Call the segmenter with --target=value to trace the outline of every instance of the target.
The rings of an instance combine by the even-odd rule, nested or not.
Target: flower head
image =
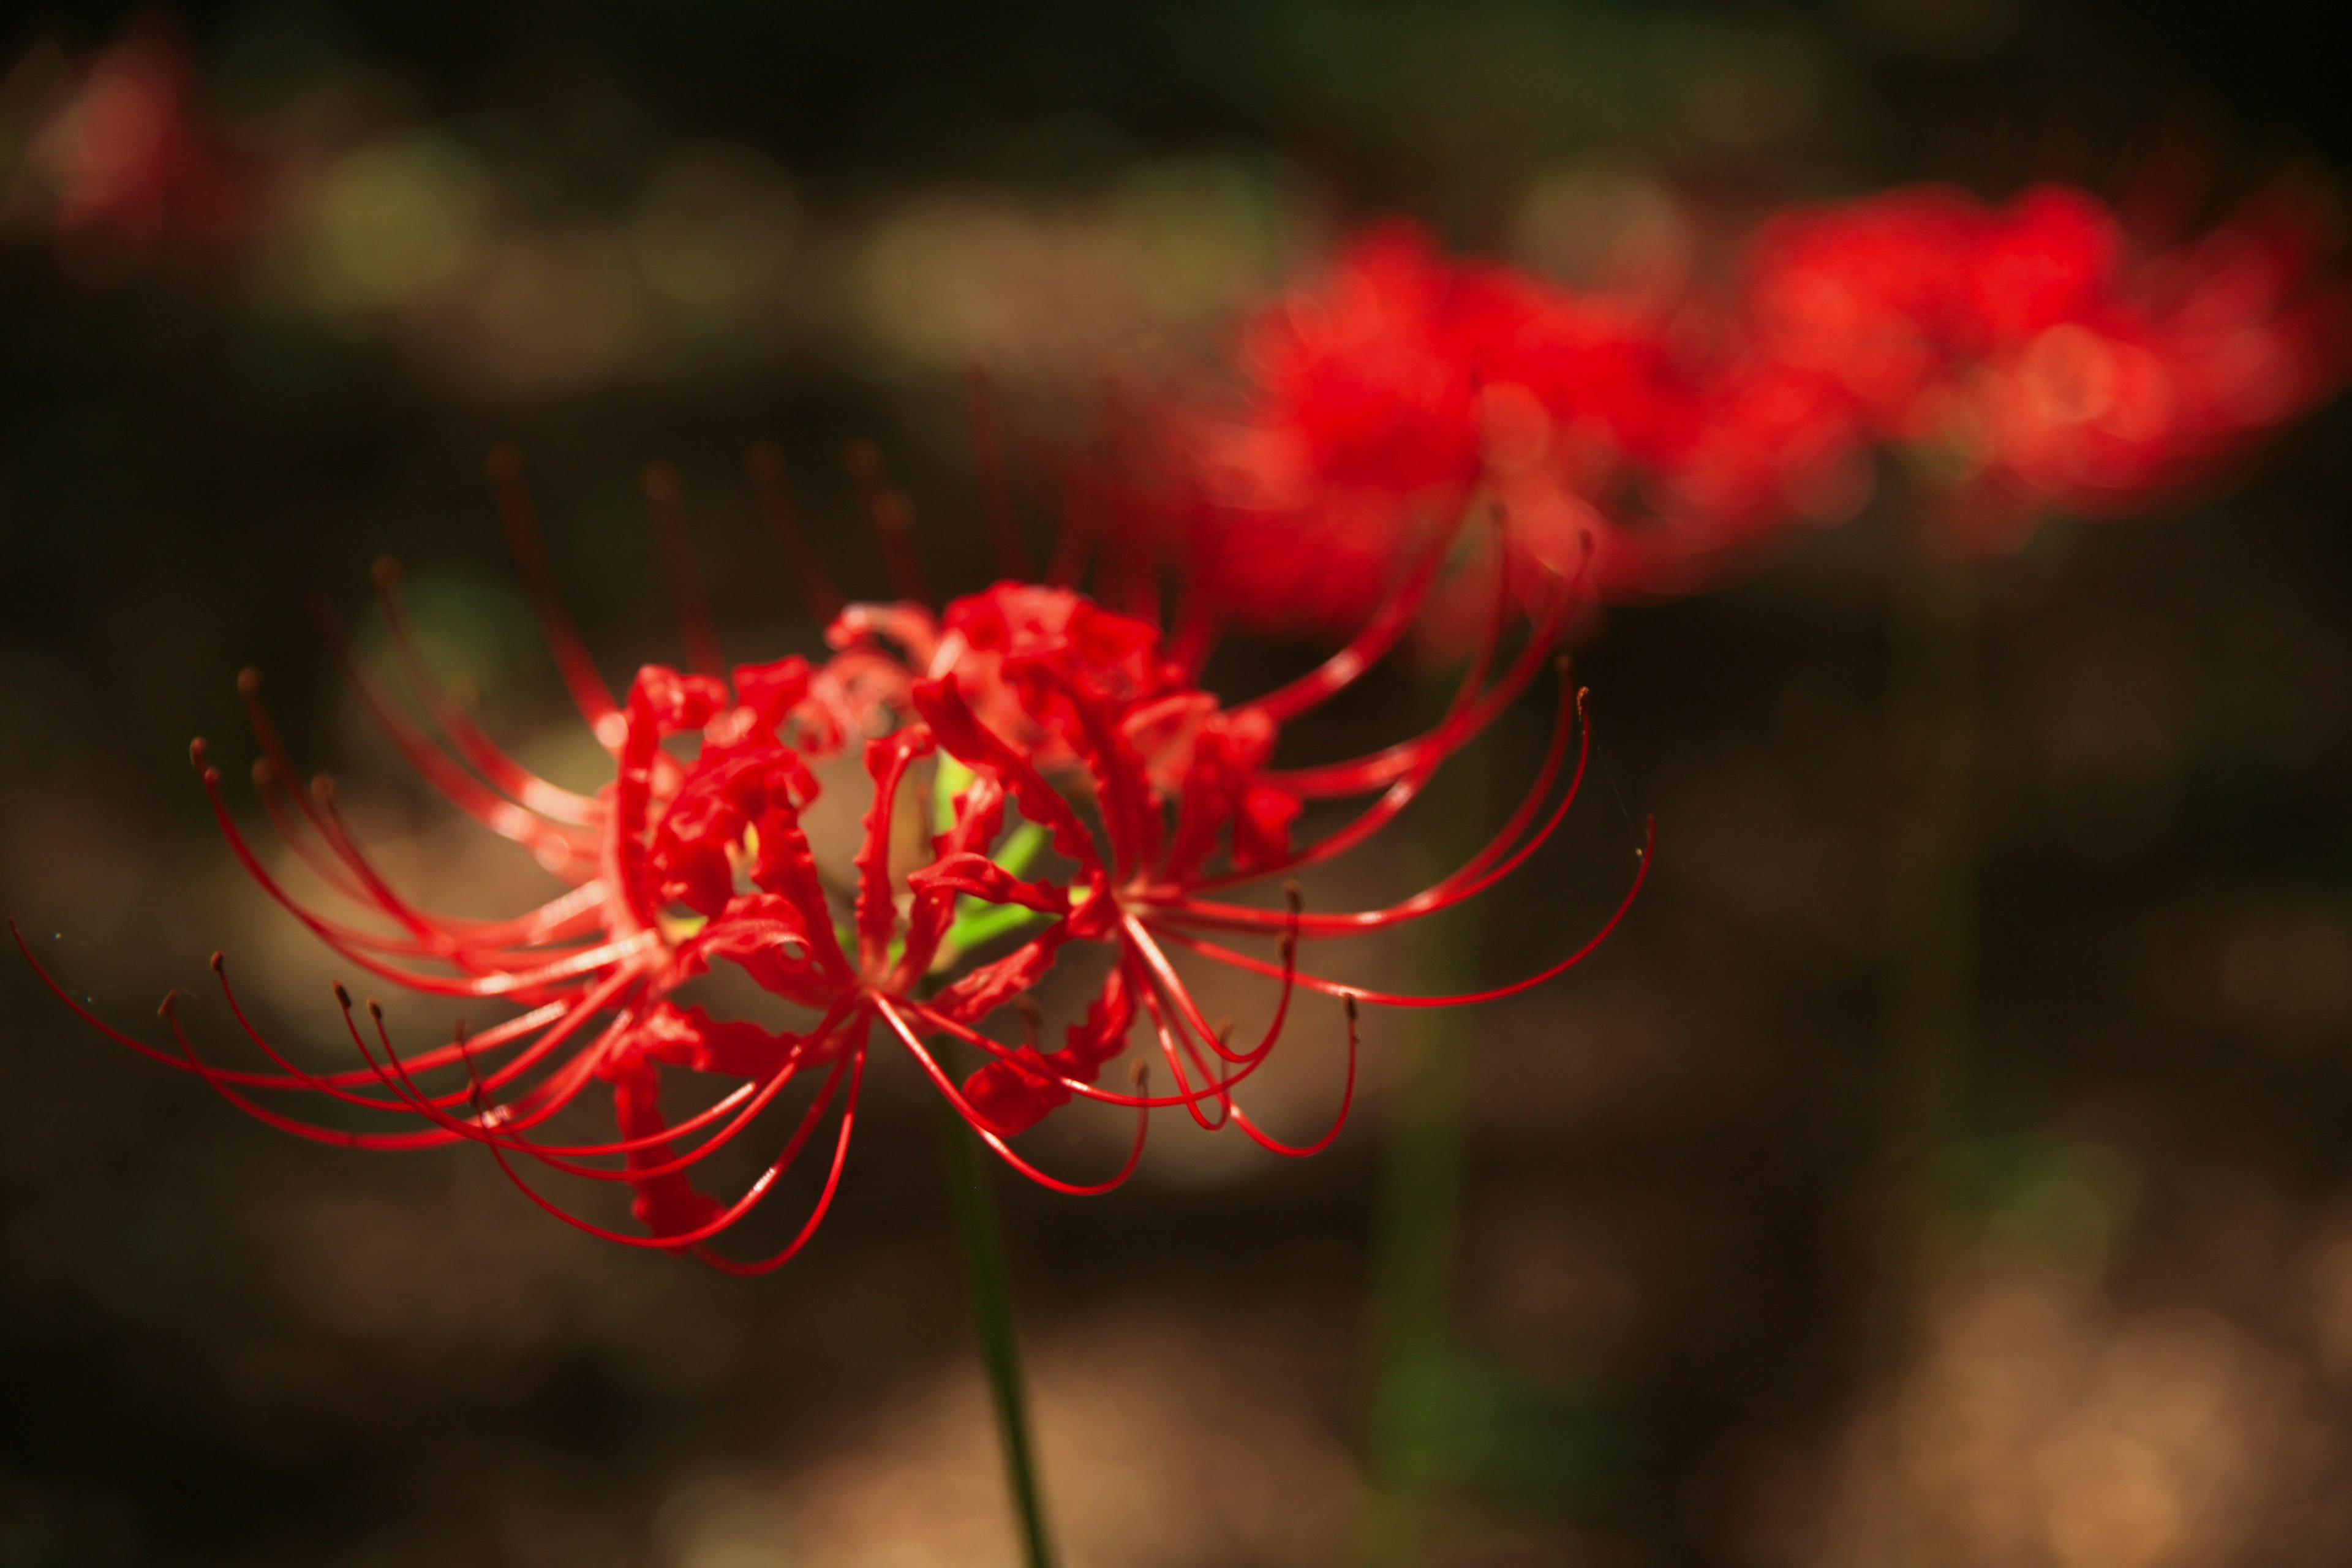
[[[1241,331],[1236,397],[1178,400],[1168,419],[1192,557],[1203,565],[1225,614],[1254,625],[1319,631],[1361,620],[1433,542],[1454,557],[1433,604],[1441,626],[1475,627],[1495,574],[1532,603],[1562,576],[1601,599],[1658,597],[1702,587],[1796,527],[1843,520],[1868,498],[1874,446],[1906,450],[1996,544],[2051,506],[2095,514],[2142,508],[2209,477],[2338,385],[2348,363],[2347,296],[2310,203],[2269,195],[2189,246],[2147,251],[2100,202],[2071,187],[2037,186],[2000,208],[1932,184],[1777,215],[1755,237],[1738,290],[1635,306],[1480,261],[1444,258],[1419,229],[1393,222],[1365,230],[1319,275],[1260,310]],[[1493,531],[1463,524],[1490,511]]]
[[[2114,212],[2080,189],[2040,185],[1995,208],[1948,187],[1925,186],[1780,216],[1759,234],[1749,257],[1740,363],[1824,407],[1823,427],[1848,425],[1853,441],[1886,440],[1923,455],[1929,470],[1972,500],[1966,512],[1994,531],[1979,543],[1998,543],[2049,506],[2093,515],[2146,508],[2208,478],[2336,387],[2347,366],[2345,287],[2330,268],[2313,207],[2279,191],[2258,199],[2195,242],[2163,251],[2135,244]]]
[[[1660,322],[1627,302],[1585,298],[1496,264],[1448,259],[1418,226],[1395,220],[1369,228],[1345,246],[1329,270],[1260,310],[1242,330],[1242,396],[1223,405],[1178,411],[1172,421],[1180,462],[1197,477],[1190,546],[1214,582],[1220,609],[1252,625],[1349,628],[1379,607],[1409,558],[1454,530],[1477,498],[1498,503],[1504,518],[1500,563],[1529,604],[1540,604],[1553,580],[1614,572],[1615,548],[1599,509],[1641,465],[1687,439],[1688,411]],[[1472,573],[1448,598],[1456,631],[1475,630],[1486,596]]]
[[[1356,1005],[1431,1005],[1481,998],[1402,996],[1338,984],[1299,967],[1300,943],[1396,925],[1472,898],[1525,862],[1566,814],[1583,764],[1559,788],[1577,708],[1565,692],[1556,741],[1525,803],[1485,851],[1434,887],[1386,909],[1331,913],[1234,901],[1231,893],[1358,846],[1406,808],[1433,773],[1542,671],[1541,640],[1496,671],[1491,640],[1438,727],[1364,758],[1312,768],[1275,765],[1282,726],[1355,679],[1410,612],[1410,595],[1323,668],[1255,701],[1230,706],[1199,686],[1197,660],[1173,657],[1153,620],[1104,609],[1073,588],[1004,582],[934,611],[914,602],[845,605],[827,630],[830,657],[719,668],[719,640],[690,580],[672,476],[650,483],[698,669],[647,664],[615,698],[551,594],[511,452],[492,465],[555,658],[611,771],[593,795],[569,791],[526,770],[434,681],[409,630],[395,568],[377,571],[383,616],[426,726],[352,659],[345,668],[395,746],[452,803],[571,886],[536,909],[492,921],[422,909],[380,872],[324,784],[304,792],[250,675],[241,681],[261,750],[253,778],[267,816],[323,895],[299,897],[243,832],[200,741],[194,754],[229,847],[265,892],[354,967],[394,986],[514,1007],[511,1016],[431,1050],[397,1049],[386,1011],[371,1000],[363,1027],[341,985],[335,994],[362,1067],[325,1074],[299,1068],[251,1025],[217,955],[214,965],[236,1023],[269,1066],[228,1068],[201,1056],[170,998],[168,1052],[74,1009],[128,1046],[191,1071],[261,1121],[324,1142],[378,1149],[479,1142],[541,1206],[614,1240],[695,1253],[735,1271],[777,1267],[813,1236],[841,1180],[870,1052],[898,1049],[1002,1158],[1063,1192],[1106,1191],[1136,1168],[1150,1110],[1175,1107],[1284,1153],[1312,1153],[1336,1136],[1353,1092]],[[1302,988],[1346,1002],[1350,1068],[1331,1131],[1305,1145],[1282,1142],[1251,1120],[1234,1093],[1268,1059]],[[1120,1170],[1091,1185],[1048,1176],[1007,1142],[1077,1098],[1136,1111],[1135,1143]],[[1107,953],[1108,976],[1055,1049],[985,1032],[1075,946]],[[814,1208],[778,1251],[745,1261],[715,1247],[822,1134],[832,1147]],[[814,763],[859,760],[873,794],[847,868],[829,866],[805,825],[822,787]],[[1202,959],[1277,981],[1270,1019],[1249,1044],[1203,1016],[1185,972]],[[644,1235],[625,1235],[573,1214],[537,1189],[533,1171],[626,1185]],[[682,990],[725,968],[803,1016],[793,1029],[715,1015]],[[750,1139],[773,1109],[788,1130],[747,1184],[710,1191],[711,1156]],[[1139,1027],[1174,1082],[1165,1092],[1099,1085]],[[1307,802],[1369,794],[1376,798],[1335,831],[1302,846],[1294,834]],[[611,1104],[612,1136],[559,1137],[573,1109],[601,1096]],[[384,1125],[355,1129],[292,1113],[305,1098],[369,1113]],[[681,1114],[665,1085],[682,1078],[705,1087],[698,1109]],[[1487,995],[1524,988],[1577,963],[1591,943],[1540,974]],[[981,1058],[959,1077],[940,1042]]]
[[[106,276],[159,259],[189,263],[215,258],[247,236],[259,205],[253,180],[219,131],[200,112],[190,48],[170,19],[151,15],[135,18],[113,44],[85,61],[52,68],[58,77],[30,126],[4,128],[25,141],[25,171],[10,205],[35,211],[54,232],[61,259],[78,274]],[[39,81],[37,53],[17,72],[29,85]]]

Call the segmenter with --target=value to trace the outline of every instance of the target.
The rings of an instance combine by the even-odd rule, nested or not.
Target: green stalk
[[[1937,1212],[1930,1177],[1936,1152],[1961,1131],[1972,1031],[1978,614],[1975,581],[1969,563],[1954,557],[1929,504],[1919,506],[1892,594],[1889,739],[1895,807],[1886,859],[1888,950],[1885,1083],[1880,1156],[1900,1241],[1895,1261],[1900,1318],[1936,1264]]]
[[[1009,1264],[985,1152],[979,1139],[943,1096],[939,1100],[942,1149],[954,1220],[971,1294],[976,1329],[999,1427],[1007,1480],[1021,1529],[1026,1568],[1051,1568],[1054,1559],[1047,1532],[1027,1414],[1018,1335],[1012,1299]]]
[[[1937,1153],[1964,1131],[1973,1029],[1975,806],[1979,618],[1974,574],[1952,551],[1933,491],[1924,483],[1914,489],[1908,534],[1894,574],[1890,607],[1889,761],[1894,806],[1885,863],[1887,933],[1885,1047],[1874,1218],[1882,1263],[1873,1373],[1891,1384],[1907,1376],[1926,1352],[1931,1296],[1947,1260],[1948,1229],[1935,1178]],[[1909,1460],[1899,1434],[1889,1456],[1893,1500],[1883,1559],[1895,1568],[1941,1561],[1941,1552],[1916,1509]]]
[[[1025,1568],[1051,1568],[1053,1559],[1030,1431],[1009,1263],[987,1155],[977,1134],[943,1095],[938,1100],[943,1159],[956,1230],[970,1291],[982,1358],[996,1415],[1007,1479],[1021,1531]],[[966,898],[947,941],[949,951],[963,951],[1013,930],[1029,911],[1015,910],[1012,922],[1001,919],[1004,912]],[[933,782],[933,830],[944,833],[954,825],[953,796],[971,784],[971,773],[951,758],[942,757]],[[1023,825],[993,858],[1017,875],[1043,845],[1044,834],[1034,825]],[[942,1047],[942,1065],[951,1065],[956,1045],[949,1040]],[[920,987],[926,995],[938,987],[935,975]]]
[[[1459,1223],[1465,1181],[1474,1033],[1464,1009],[1433,1008],[1411,1012],[1405,1059],[1384,1100],[1371,1269],[1367,1456],[1372,1489],[1358,1530],[1357,1560],[1374,1568],[1405,1568],[1420,1560],[1429,1508],[1445,1470],[1444,1415],[1454,1359],[1453,1300]],[[1415,886],[1435,881],[1475,850],[1491,770],[1483,746],[1454,758],[1425,792],[1415,845]],[[1465,989],[1475,978],[1480,934],[1475,900],[1433,922],[1414,925],[1413,971],[1421,988],[1439,993]],[[1433,679],[1425,689],[1422,707],[1441,715],[1453,694],[1450,682]]]

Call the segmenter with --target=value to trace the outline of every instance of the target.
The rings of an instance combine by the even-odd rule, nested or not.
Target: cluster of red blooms
[[[19,125],[0,124],[0,141],[21,141],[24,164],[13,172],[0,165],[0,223],[51,230],[63,262],[75,273],[104,275],[161,258],[186,264],[218,258],[247,237],[257,213],[251,173],[197,107],[195,73],[187,43],[169,18],[149,15],[134,20],[116,43],[85,61],[69,61],[53,48],[36,48],[16,68],[30,90],[30,119]]]
[[[191,1072],[268,1124],[329,1143],[381,1149],[478,1142],[544,1207],[616,1241],[695,1252],[730,1270],[774,1268],[812,1236],[839,1183],[872,1040],[892,1041],[1003,1159],[1066,1193],[1107,1190],[1133,1170],[1151,1109],[1173,1106],[1285,1154],[1316,1151],[1277,1141],[1251,1120],[1234,1094],[1269,1057],[1301,988],[1346,1002],[1352,1097],[1357,1003],[1417,1007],[1475,1002],[1534,986],[1575,963],[1601,937],[1537,975],[1475,995],[1418,998],[1341,984],[1298,968],[1299,942],[1396,926],[1472,898],[1522,865],[1564,817],[1584,771],[1578,699],[1565,689],[1552,745],[1523,803],[1482,851],[1432,888],[1386,909],[1327,913],[1231,901],[1225,892],[1332,858],[1376,834],[1550,661],[1543,636],[1500,661],[1501,606],[1448,714],[1431,731],[1350,762],[1284,769],[1272,763],[1282,726],[1356,680],[1411,625],[1433,574],[1414,573],[1347,647],[1299,680],[1234,707],[1199,688],[1199,658],[1175,658],[1151,619],[1103,609],[1070,587],[1005,582],[934,611],[914,600],[840,607],[825,659],[721,667],[717,637],[684,590],[692,671],[650,664],[615,698],[552,595],[511,452],[492,468],[559,668],[614,770],[593,795],[571,792],[525,770],[434,682],[409,631],[394,569],[378,570],[383,612],[428,729],[355,662],[346,669],[394,743],[446,798],[572,886],[510,920],[460,919],[418,908],[383,876],[322,784],[304,791],[249,677],[241,683],[262,752],[254,782],[272,825],[318,883],[368,918],[356,922],[297,897],[244,836],[197,742],[194,756],[229,846],[264,890],[359,970],[420,993],[512,1004],[515,1016],[437,1048],[402,1055],[376,1003],[364,1028],[336,988],[362,1068],[313,1073],[289,1060],[250,1025],[217,954],[213,963],[236,1023],[271,1062],[268,1070],[225,1067],[200,1057],[169,998],[163,1008],[177,1053],[145,1044],[66,1002],[123,1044]],[[1109,1181],[1082,1187],[1040,1173],[1006,1142],[1076,1097],[1136,1111],[1135,1149]],[[813,1213],[778,1252],[746,1262],[709,1246],[768,1196],[832,1112],[832,1153]],[[820,787],[811,763],[858,754],[875,792],[851,867],[823,868],[802,823]],[[1202,1015],[1178,962],[1196,954],[1280,983],[1268,1023],[1246,1044]],[[1066,950],[1107,951],[1108,975],[1057,1049],[1042,1049],[1026,994]],[[694,1179],[799,1081],[813,1087],[772,1160],[740,1191],[722,1200]],[[677,1002],[677,988],[723,964],[814,1019],[783,1032]],[[565,1211],[525,1179],[530,1165],[627,1184],[646,1236],[620,1235]],[[1139,1026],[1174,1081],[1165,1093],[1098,1085]],[[558,1118],[597,1088],[609,1091],[617,1136],[568,1141],[552,1135]],[[398,1130],[349,1128],[292,1115],[289,1094],[403,1119]],[[1307,802],[1374,797],[1312,843],[1293,838]],[[666,1075],[733,1084],[688,1114],[665,1108]],[[1025,1042],[1001,1044],[982,1026],[1009,1005],[1030,1016]],[[931,1043],[944,1038],[985,1058],[959,1083]],[[656,470],[647,488],[675,525],[676,478]],[[1274,943],[1270,958],[1223,945],[1250,937]],[[828,583],[810,579],[812,602],[839,605]],[[772,455],[752,465],[763,486],[774,481]]]
[[[1897,443],[1961,496],[1978,549],[1999,543],[2047,506],[2095,514],[2145,506],[2206,477],[2333,390],[2347,367],[2347,299],[2310,205],[2278,195],[2257,201],[2194,244],[2152,255],[2136,253],[2115,215],[2080,190],[2042,186],[1994,209],[1954,189],[1929,185],[1778,216],[1758,234],[1733,296],[1641,302],[1583,293],[1491,263],[1449,260],[1412,224],[1389,222],[1357,236],[1325,276],[1261,310],[1243,334],[1239,404],[1180,409],[1171,421],[1191,504],[1186,547],[1238,586],[1229,609],[1262,624],[1346,625],[1375,599],[1398,562],[1467,507],[1491,501],[1507,520],[1505,556],[1522,583],[1576,569],[1588,552],[1591,586],[1605,598],[1684,593],[1791,526],[1849,516],[1868,496],[1873,446]]]

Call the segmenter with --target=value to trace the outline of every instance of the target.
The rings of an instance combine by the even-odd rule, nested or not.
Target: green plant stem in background
[[[1905,1376],[1924,1351],[1930,1297],[1943,1264],[1948,1227],[1934,1179],[1937,1154],[1963,1131],[1973,1028],[1975,795],[1979,621],[1974,570],[1955,554],[1933,493],[1915,488],[1908,532],[1894,571],[1890,604],[1889,764],[1893,803],[1887,843],[1885,1049],[1874,1210],[1883,1289],[1876,1371],[1890,1381]],[[1907,1455],[1890,1454],[1894,1468],[1892,1568],[1919,1562],[1932,1550],[1910,1506]]]
[[[1429,1508],[1446,1465],[1444,1418],[1455,1350],[1452,1321],[1457,1240],[1465,1175],[1475,1023],[1466,1008],[1428,1008],[1411,1011],[1403,1059],[1383,1095],[1379,1180],[1371,1258],[1367,1458],[1371,1490],[1359,1530],[1358,1559],[1372,1568],[1402,1568],[1420,1560]],[[1492,771],[1486,746],[1475,746],[1458,755],[1425,791],[1415,822],[1413,885],[1433,883],[1472,854]],[[1475,901],[1412,928],[1412,970],[1420,988],[1433,992],[1466,990],[1477,973],[1482,905]],[[1425,687],[1423,708],[1440,716],[1454,693],[1449,680],[1433,679]]]
[[[1953,558],[1932,515],[1916,519],[1892,594],[1889,744],[1895,805],[1887,850],[1887,1048],[1881,1158],[1903,1205],[1903,1222],[1911,1239],[1906,1272],[1914,1277],[1935,1260],[1921,1250],[1932,1240],[1934,1212],[1928,1174],[1936,1152],[1960,1131],[1958,1121],[1967,1094],[1972,1020],[1978,627],[1976,584],[1969,563]]]
[[[1028,1421],[1018,1336],[1011,1294],[1010,1271],[987,1156],[979,1139],[943,1096],[939,1098],[942,1147],[954,1220],[970,1289],[982,1355],[999,1426],[1007,1479],[1022,1533],[1026,1568],[1050,1568],[1053,1562]]]

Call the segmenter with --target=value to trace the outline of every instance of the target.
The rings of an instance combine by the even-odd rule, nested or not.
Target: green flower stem
[[[1367,1457],[1372,1491],[1359,1526],[1358,1560],[1379,1568],[1403,1568],[1420,1560],[1429,1505],[1445,1468],[1442,1412],[1454,1348],[1452,1319],[1457,1239],[1465,1178],[1474,1033],[1465,1009],[1432,1008],[1411,1012],[1405,1060],[1385,1096],[1371,1268]],[[1454,757],[1424,791],[1415,845],[1415,886],[1436,880],[1474,852],[1492,770],[1483,745]],[[1436,921],[1414,925],[1413,971],[1421,988],[1440,993],[1465,989],[1475,979],[1480,902],[1475,900]],[[1441,713],[1453,695],[1450,680],[1432,679],[1422,704]]]
[[[954,1219],[968,1280],[980,1346],[998,1422],[1007,1479],[1021,1529],[1026,1568],[1051,1568],[1053,1560],[1028,1421],[1018,1335],[1011,1293],[1010,1270],[986,1153],[979,1139],[943,1096],[939,1100],[942,1148]]]
[[[1009,1264],[986,1152],[977,1135],[943,1095],[938,1100],[943,1160],[953,1218],[966,1274],[982,1362],[995,1410],[1009,1489],[1019,1523],[1026,1568],[1050,1568],[1054,1563],[1030,1431]],[[942,952],[961,952],[1027,924],[1034,912],[964,898]],[[942,834],[954,826],[954,796],[971,784],[973,775],[952,757],[941,756],[932,784],[932,830]],[[1010,872],[1020,874],[1043,847],[1045,835],[1033,824],[1024,824],[993,858]],[[952,1067],[956,1047],[951,1040],[942,1047],[942,1063]],[[926,994],[937,988],[937,976],[922,986]]]
[[[1936,1152],[1958,1135],[1968,1094],[1972,1024],[1978,614],[1975,576],[1969,563],[1951,555],[1931,492],[1915,501],[1912,535],[1896,574],[1890,608],[1889,765],[1895,807],[1886,855],[1887,958],[1885,1083],[1879,1156],[1900,1256],[1892,1259],[1899,1320],[1936,1264],[1937,1211],[1929,1176]]]
[[[1886,961],[1884,1078],[1872,1217],[1882,1300],[1873,1305],[1875,1332],[1864,1337],[1868,1374],[1889,1383],[1908,1376],[1926,1351],[1931,1294],[1948,1259],[1949,1229],[1934,1177],[1938,1152],[1965,1131],[1973,1031],[1975,817],[1979,618],[1974,571],[1952,552],[1937,494],[1923,483],[1913,491],[1909,535],[1895,572],[1890,603],[1889,766],[1893,809],[1885,858]],[[1898,1432],[1888,1455],[1892,1503],[1877,1556],[1894,1568],[1940,1561],[1944,1551],[1920,1513],[1914,1456]]]

